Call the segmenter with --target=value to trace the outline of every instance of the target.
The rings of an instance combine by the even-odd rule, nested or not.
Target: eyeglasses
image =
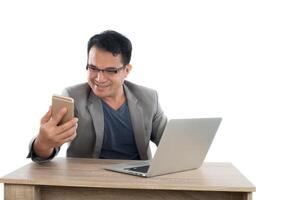
[[[125,65],[121,67],[117,68],[113,67],[109,67],[104,69],[100,69],[93,65],[87,64],[86,69],[91,73],[98,74],[96,73],[102,72],[107,75],[114,75],[118,73],[120,71],[126,67]]]

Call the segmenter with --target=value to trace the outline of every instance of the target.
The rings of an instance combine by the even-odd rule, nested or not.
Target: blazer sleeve
[[[36,155],[35,151],[34,153],[33,145],[35,141],[36,137],[35,137],[30,141],[29,146],[29,152],[27,156],[27,158],[31,158],[32,161],[38,163],[38,164],[47,162],[53,159],[58,153],[60,149],[60,147],[54,148],[54,149],[51,155],[47,158],[42,158]]]
[[[162,109],[160,105],[158,99],[158,95],[156,91],[155,94],[155,110],[156,110],[154,115],[152,124],[151,141],[152,141],[157,145],[158,145],[163,133],[167,123],[167,118]]]

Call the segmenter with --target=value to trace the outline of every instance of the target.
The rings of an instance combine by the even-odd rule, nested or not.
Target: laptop
[[[163,134],[155,154],[152,160],[140,161],[135,161],[124,163],[108,165],[104,167],[107,170],[129,174],[144,177],[150,177],[167,174],[189,170],[196,169],[202,165],[210,146],[221,122],[221,118],[196,118],[192,119],[173,119],[169,120]]]

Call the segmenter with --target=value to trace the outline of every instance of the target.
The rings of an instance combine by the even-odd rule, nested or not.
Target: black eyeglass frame
[[[111,67],[104,69],[100,69],[97,67],[93,65],[89,64],[86,65],[86,70],[87,70],[91,69],[92,71],[97,73],[101,72],[111,74],[116,74],[123,69],[127,68],[126,67],[126,65],[125,65],[121,67],[115,68],[116,67]]]

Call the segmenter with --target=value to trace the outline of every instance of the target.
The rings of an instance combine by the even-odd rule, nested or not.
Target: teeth
[[[96,87],[104,88],[108,86],[95,84]]]

